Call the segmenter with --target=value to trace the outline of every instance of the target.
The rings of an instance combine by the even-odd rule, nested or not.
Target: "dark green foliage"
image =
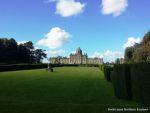
[[[32,42],[30,41],[23,44],[17,44],[17,43],[14,38],[9,39],[5,38],[0,38],[0,63],[14,64],[19,63],[41,63],[41,60],[44,58],[46,58],[46,53],[45,55],[44,50],[40,49],[35,49]]]
[[[127,94],[127,98],[131,100],[132,98],[132,87],[131,83],[132,85],[131,81],[132,83],[131,78],[131,71],[130,73],[131,69],[130,65],[131,67],[131,65],[124,64],[125,68],[124,69],[125,73],[124,71],[125,75],[124,74],[125,78],[125,82]]]
[[[150,31],[148,32],[147,32],[143,38],[144,39],[140,42],[142,43],[137,44],[137,42],[134,46],[130,47],[127,47],[125,51],[125,62],[128,63],[134,62],[138,63],[145,62],[149,62],[150,52]]]
[[[130,63],[133,62],[133,54],[135,50],[134,47],[127,47],[125,50],[125,57],[124,55],[125,61],[126,63]]]
[[[3,38],[2,40],[0,37],[0,63],[4,63],[8,62],[15,63],[16,62],[18,58],[16,54],[17,54],[17,43],[14,39],[10,38],[12,39]]]
[[[0,64],[0,71],[11,71],[22,70],[37,69],[47,68],[48,66],[48,64]],[[80,66],[77,64],[50,64],[51,67],[61,67],[68,66],[72,67],[75,66]]]
[[[120,59],[118,57],[115,62],[115,64],[120,64]]]
[[[65,67],[63,66],[70,67],[77,67],[81,65],[75,64],[50,64],[51,67]]]
[[[112,75],[112,79],[114,87],[115,96],[121,99],[126,99],[130,100],[132,98],[131,85],[130,69],[129,65],[125,64],[121,65],[115,65],[113,71]]]
[[[115,65],[114,68],[112,76],[113,85],[114,85],[115,96],[122,99],[132,99],[138,102],[140,102],[146,105],[150,105],[150,64],[146,63],[141,63],[137,64],[131,64]]]
[[[48,64],[0,64],[0,71],[10,71],[23,70],[34,69],[38,69],[47,68],[48,66]],[[86,65],[72,64],[50,64],[51,67],[65,67],[63,66],[70,67],[99,67],[99,65]]]
[[[10,71],[23,70],[36,69],[38,69],[47,68],[47,64],[8,64],[10,65],[6,64],[4,65],[0,65],[0,71]]]
[[[83,67],[99,67],[99,65],[95,64],[49,64],[53,67],[57,67],[70,66],[75,66],[78,67],[76,66]]]
[[[36,49],[34,52],[34,59],[36,63],[41,63],[42,61],[40,60],[44,60],[42,59],[46,58],[47,55],[44,53],[46,51],[41,49]]]
[[[99,67],[99,65],[97,64],[81,64],[78,66],[85,67]]]
[[[104,66],[104,73],[105,79],[109,82],[113,81],[111,79],[111,74],[113,70],[113,67],[109,66]]]
[[[132,85],[133,99],[136,101],[144,103],[142,104],[146,104],[150,105],[150,64],[142,63],[144,64],[140,63],[142,64],[133,64],[131,69],[131,73]]]
[[[104,71],[104,65],[99,65],[100,70],[103,71]]]
[[[138,102],[141,102],[142,98],[141,91],[142,93],[140,86],[141,88],[141,81],[139,75],[140,77],[139,71],[137,71],[142,69],[137,65],[133,65],[132,64],[131,73],[132,87],[133,99]]]

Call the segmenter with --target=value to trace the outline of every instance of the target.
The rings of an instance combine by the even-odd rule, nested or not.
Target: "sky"
[[[89,57],[99,57],[103,58],[105,62],[109,61],[113,61],[117,58],[123,57],[125,48],[133,45],[136,43],[140,43],[145,33],[150,30],[150,0],[0,0],[0,38],[12,38],[16,39],[18,43],[23,43],[27,41],[32,41],[35,47],[44,49],[48,55],[48,57],[56,56],[60,55],[65,56],[69,56],[69,54],[75,52],[76,48],[79,47],[83,50],[83,52],[88,54]]]

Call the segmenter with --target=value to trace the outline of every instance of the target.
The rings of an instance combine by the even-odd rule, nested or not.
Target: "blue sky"
[[[111,61],[118,57],[123,57],[124,47],[131,46],[136,42],[140,42],[140,41],[143,36],[150,28],[150,0],[87,0],[0,0],[0,37],[15,38],[18,42],[27,41],[31,40],[36,47],[46,49],[49,56],[55,56],[59,55],[68,56],[72,52],[74,52],[79,45],[84,52],[88,53],[89,57],[104,57],[104,61]]]

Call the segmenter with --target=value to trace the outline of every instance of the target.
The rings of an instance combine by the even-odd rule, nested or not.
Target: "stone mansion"
[[[74,53],[71,53],[69,58],[65,57],[60,57],[62,56],[57,57],[53,57],[49,58],[50,64],[103,64],[103,59],[101,58],[88,58],[88,55],[87,54],[83,54],[81,49],[80,48],[79,46],[76,51],[76,53],[72,54]]]

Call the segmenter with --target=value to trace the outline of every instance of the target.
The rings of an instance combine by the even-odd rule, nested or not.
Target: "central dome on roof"
[[[77,55],[78,54],[82,54],[82,51],[79,46],[76,50]]]

